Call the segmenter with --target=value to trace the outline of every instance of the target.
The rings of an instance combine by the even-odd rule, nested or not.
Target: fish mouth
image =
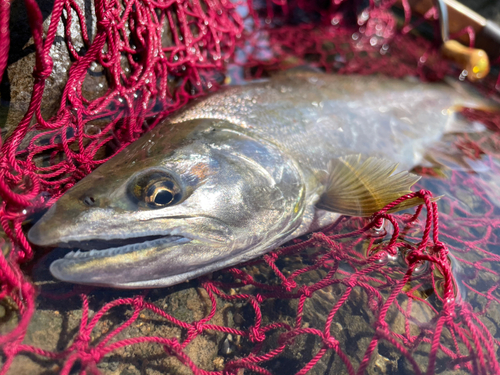
[[[69,246],[77,246],[62,258],[56,260],[51,263],[49,268],[51,275],[60,281],[99,286],[126,287],[126,282],[129,278],[140,283],[149,278],[152,274],[150,270],[151,264],[155,264],[159,258],[165,257],[167,253],[174,257],[183,253],[184,245],[191,243],[194,240],[180,235],[168,235],[158,236],[153,236],[135,237],[123,239],[89,240],[80,242],[72,241],[63,244]],[[92,248],[84,251],[84,248]]]
[[[109,257],[157,247],[163,248],[191,242],[191,239],[178,235],[153,235],[149,236],[127,238],[107,239],[105,240],[98,239],[83,241],[70,241],[61,245],[62,247],[75,249],[67,253],[63,258],[56,261],[53,264],[59,261],[66,260],[97,258]]]

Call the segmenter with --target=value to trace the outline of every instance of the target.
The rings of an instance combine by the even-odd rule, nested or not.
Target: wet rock
[[[26,11],[23,0],[16,0],[12,2],[11,15],[11,42],[8,65],[2,81],[0,93],[1,97],[1,103],[3,108],[0,119],[0,126],[2,130],[2,135],[10,134],[22,118],[27,110],[30,102],[34,82],[33,71],[35,64],[35,53],[34,43],[27,20]],[[58,24],[55,40],[50,50],[50,55],[53,61],[53,67],[51,75],[47,78],[42,100],[41,113],[44,119],[48,119],[57,112],[63,90],[67,81],[69,69],[72,63],[65,39],[65,29],[62,19]],[[90,38],[94,37],[96,29],[96,20],[93,2],[89,0],[77,0],[76,3],[86,16],[86,25]],[[72,21],[70,30],[72,43],[76,51],[83,54],[85,50],[85,46],[81,34],[76,12],[72,10]],[[44,16],[43,30],[46,35],[51,21],[51,13],[54,1],[48,0],[38,2]],[[91,92],[95,92],[100,82],[87,82],[86,88]],[[94,78],[89,74],[89,81],[102,80],[102,77]]]

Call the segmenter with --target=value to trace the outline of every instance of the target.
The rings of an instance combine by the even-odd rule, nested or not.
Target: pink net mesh
[[[486,135],[467,134],[453,140],[454,146],[472,160],[480,160],[489,167],[487,174],[450,171],[446,179],[436,177],[437,169],[421,168],[426,177],[417,193],[427,203],[411,215],[388,215],[385,209],[369,220],[346,217],[330,228],[272,252],[262,258],[199,280],[200,312],[187,318],[174,309],[162,305],[156,291],[123,297],[113,296],[97,301],[91,313],[89,300],[96,299],[96,290],[71,286],[61,291],[46,291],[31,281],[34,253],[23,232],[25,219],[51,205],[67,189],[192,98],[217,89],[227,66],[232,81],[306,63],[340,73],[382,73],[392,76],[416,75],[424,80],[436,80],[456,71],[440,58],[435,44],[411,34],[411,13],[405,1],[405,24],[399,29],[391,9],[394,1],[371,2],[365,10],[355,1],[314,2],[302,1],[113,1],[95,0],[96,34],[88,36],[83,11],[75,0],[55,0],[47,34],[43,35],[41,13],[35,0],[25,0],[36,51],[33,93],[27,114],[2,145],[0,163],[0,221],[5,232],[0,259],[1,305],[16,317],[0,337],[3,358],[1,375],[24,367],[15,361],[35,358],[53,372],[91,374],[112,371],[100,365],[125,348],[145,345],[162,358],[176,358],[182,368],[196,374],[219,373],[280,373],[289,366],[294,373],[437,373],[455,370],[477,374],[500,374],[496,314],[500,303],[498,237],[500,218],[498,188],[500,138],[498,134],[500,116],[469,109],[463,115],[482,122],[492,131]],[[79,324],[62,346],[48,350],[27,333],[37,315],[37,293],[56,304],[79,293],[83,301]],[[58,29],[62,26],[72,63],[57,114],[48,120],[41,117],[42,95],[54,63],[50,53]],[[97,98],[84,98],[82,85],[96,65],[105,71],[109,88]],[[9,2],[0,2],[0,73],[6,68],[9,43]],[[208,335],[219,345],[208,364],[196,357],[195,344]],[[152,368],[142,362],[145,373],[165,373],[169,367]],[[85,46],[78,51],[72,40],[77,29]],[[439,212],[428,190],[442,195]],[[231,321],[221,317],[228,308],[234,313]],[[153,330],[140,331],[143,323]]]

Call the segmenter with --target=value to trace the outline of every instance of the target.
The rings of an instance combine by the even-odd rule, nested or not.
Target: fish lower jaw
[[[171,246],[187,243],[192,240],[182,236],[171,236],[167,236],[151,240],[147,240],[142,242],[135,242],[130,244],[126,244],[122,246],[113,247],[105,249],[98,249],[86,250],[78,249],[75,251],[71,251],[65,255],[63,259],[73,260],[77,259],[96,258],[109,257],[117,255],[124,254],[156,247]],[[129,240],[138,240],[133,238]]]

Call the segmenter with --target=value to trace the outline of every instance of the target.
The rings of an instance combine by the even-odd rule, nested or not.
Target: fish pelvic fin
[[[318,208],[351,216],[370,216],[379,211],[387,205],[404,195],[411,193],[410,189],[421,177],[405,171],[394,174],[399,164],[380,158],[370,157],[363,162],[360,155],[350,155],[345,157],[332,159],[328,166],[328,178],[325,191],[316,205]],[[419,205],[424,203],[423,199],[417,197],[404,201],[387,212],[394,212]]]

